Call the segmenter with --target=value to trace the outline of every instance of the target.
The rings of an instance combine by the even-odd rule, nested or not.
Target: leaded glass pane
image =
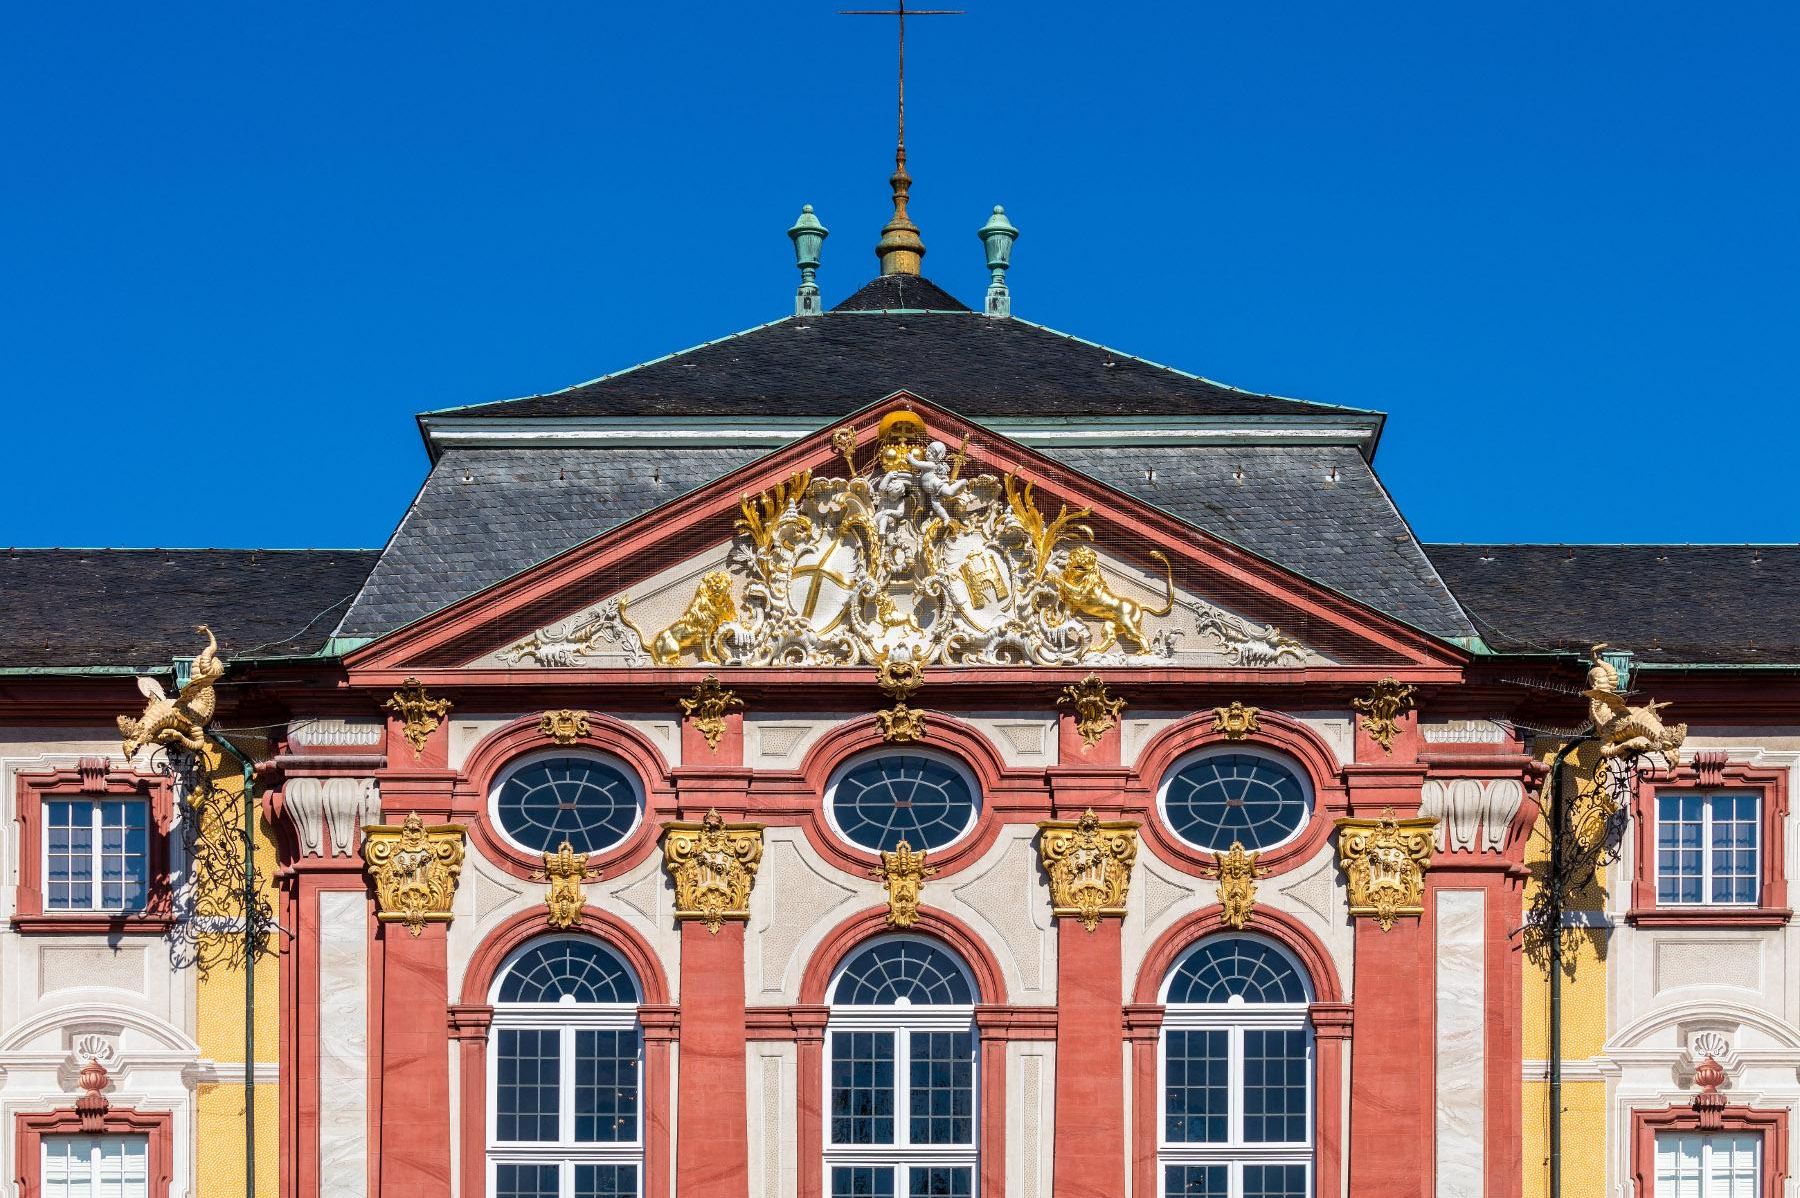
[[[1271,1030],[1251,1029],[1244,1031],[1243,1092],[1244,1105],[1243,1136],[1248,1143],[1296,1143],[1305,1141],[1310,1093],[1308,1035],[1304,1030]]]
[[[973,1003],[973,996],[967,977],[951,953],[926,941],[894,938],[878,940],[847,963],[834,990],[833,1002],[846,1005],[891,1005],[903,1000],[912,1005]]]
[[[1183,958],[1170,981],[1166,1002],[1173,1004],[1222,1004],[1235,997],[1251,1003],[1299,1003],[1308,1001],[1305,983],[1296,969],[1281,952],[1266,943],[1244,937],[1223,936],[1210,938]]]
[[[638,1117],[638,1074],[640,1037],[637,1030],[600,1030],[582,1029],[575,1031],[575,1139],[579,1142],[632,1142],[637,1139]]]
[[[555,851],[566,839],[577,853],[589,853],[617,845],[636,824],[641,806],[638,788],[622,769],[596,757],[560,756],[531,760],[507,776],[497,796],[496,809],[500,823],[511,838],[533,851]]]
[[[888,1167],[838,1166],[831,1169],[830,1198],[894,1198],[894,1170]]]
[[[496,1078],[496,1139],[502,1142],[557,1141],[560,1079],[560,1031],[555,1029],[507,1029],[497,1031]]]
[[[1203,1165],[1169,1165],[1164,1170],[1165,1198],[1229,1198],[1229,1167],[1221,1164]]]
[[[1226,851],[1234,841],[1253,851],[1281,843],[1294,835],[1307,820],[1311,805],[1309,790],[1296,771],[1275,759],[1248,753],[1213,753],[1182,766],[1168,781],[1164,793],[1164,808],[1172,830],[1183,839],[1209,851]]]
[[[1224,1143],[1229,1138],[1229,1033],[1224,1030],[1172,1030],[1165,1034],[1165,1139],[1172,1143]]]
[[[965,1032],[914,1032],[910,1040],[910,1137],[913,1144],[969,1144],[973,1142],[974,1034]]]
[[[551,1003],[567,998],[583,1003],[635,1003],[639,1000],[635,983],[620,959],[598,943],[589,940],[561,939],[537,943],[517,958],[503,981],[498,994],[499,1003]]]
[[[839,1031],[832,1035],[831,1086],[831,1142],[835,1144],[894,1144],[895,1033],[886,1031],[859,1032]]]
[[[919,754],[892,753],[869,758],[853,766],[838,779],[831,796],[831,813],[839,829],[849,841],[871,851],[892,851],[903,838],[914,849],[939,848],[955,840],[969,825],[975,813],[975,797],[964,774],[939,759]]]

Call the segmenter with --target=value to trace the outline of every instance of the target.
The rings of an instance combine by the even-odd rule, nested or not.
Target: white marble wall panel
[[[748,1047],[747,1096],[747,1131],[751,1157],[749,1198],[793,1198],[797,1191],[797,1131],[795,1125],[797,1053],[792,1043],[752,1042]]]
[[[364,1198],[367,1191],[367,999],[368,988],[367,934],[367,899],[362,891],[330,891],[319,894],[319,1145],[320,1198]]]
[[[1485,893],[1480,890],[1440,890],[1436,896],[1437,961],[1436,966],[1436,1094],[1435,1098],[1436,1198],[1481,1198],[1484,1192],[1484,1160],[1486,1061]]]
[[[1009,1045],[1007,1054],[1006,1171],[1006,1198],[1047,1198],[1051,1193],[1054,1116],[1054,1043],[1029,1041]]]

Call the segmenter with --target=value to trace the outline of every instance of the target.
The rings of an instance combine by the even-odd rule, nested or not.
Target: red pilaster
[[[681,1020],[676,1179],[676,1198],[741,1198],[748,1193],[748,1148],[745,1104],[747,1085],[744,966],[745,927],[741,922],[724,922],[714,934],[699,920],[682,924],[681,961]]]
[[[1091,933],[1074,918],[1059,920],[1058,951],[1058,993],[1053,1198],[1116,1198],[1124,1192],[1126,1155],[1121,940],[1121,922],[1104,918]]]
[[[1312,1004],[1310,1014],[1315,1033],[1316,1071],[1315,1127],[1316,1131],[1314,1198],[1338,1198],[1343,1191],[1343,1170],[1345,1143],[1342,1109],[1344,1056],[1351,1037],[1353,1014],[1349,1003],[1320,1003]]]
[[[449,1007],[446,959],[446,924],[429,922],[415,938],[402,924],[388,923],[381,928],[381,1069],[379,1198],[449,1198],[451,1177],[449,1071]]]

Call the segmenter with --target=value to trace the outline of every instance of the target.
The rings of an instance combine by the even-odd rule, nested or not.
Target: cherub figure
[[[904,461],[915,473],[913,484],[921,499],[921,506],[947,525],[954,519],[945,502],[955,500],[967,485],[967,480],[953,480],[946,444],[933,439],[922,453],[909,454]]]

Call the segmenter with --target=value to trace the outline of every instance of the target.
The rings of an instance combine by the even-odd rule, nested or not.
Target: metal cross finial
[[[904,133],[905,98],[905,21],[908,16],[961,15],[963,10],[906,9],[904,0],[896,0],[896,8],[883,10],[840,10],[840,15],[869,15],[892,16],[897,19],[898,44],[896,169],[891,179],[894,196],[894,213],[876,249],[884,275],[897,274],[918,275],[925,248],[916,227],[907,216],[906,207],[911,180],[907,172]]]

